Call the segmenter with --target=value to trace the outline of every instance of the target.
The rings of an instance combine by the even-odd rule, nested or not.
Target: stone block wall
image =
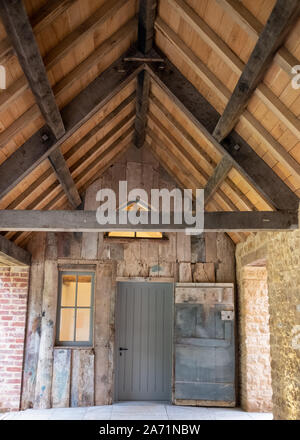
[[[20,400],[22,376],[23,358],[24,341],[26,314],[28,285],[28,269],[17,267],[0,267],[0,412],[18,410],[20,406]]]
[[[300,419],[300,286],[300,230],[290,232],[266,233],[251,234],[245,242],[238,245],[236,250],[237,270],[238,282],[241,287],[241,280],[242,268],[247,265],[261,260],[265,257],[268,276],[269,309],[270,317],[270,344],[273,399],[273,413],[275,419]],[[246,377],[243,373],[245,369],[243,363],[246,357],[242,356],[242,389],[245,385]],[[244,325],[245,315],[240,313],[240,330]],[[241,310],[243,310],[243,297],[239,296]],[[243,353],[243,345],[240,349]]]
[[[267,278],[267,272],[266,267],[245,266],[242,270],[240,287],[239,292],[240,313],[242,317],[239,336],[240,340],[240,347],[242,375],[241,402],[242,408],[248,411],[256,411],[267,412],[272,411],[272,397],[271,374],[270,351],[269,310]]]

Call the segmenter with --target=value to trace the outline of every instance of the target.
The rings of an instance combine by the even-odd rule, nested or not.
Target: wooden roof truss
[[[5,158],[0,160],[0,229],[9,231],[1,222],[8,210],[50,210],[71,208],[80,209],[86,188],[134,143],[137,148],[147,145],[180,186],[188,188],[205,188],[206,211],[252,211],[248,221],[235,228],[232,237],[239,242],[252,228],[248,225],[251,218],[257,228],[263,216],[259,211],[278,211],[278,222],[275,213],[272,219],[273,229],[295,227],[295,213],[299,205],[300,173],[299,156],[292,155],[249,109],[250,99],[254,96],[277,117],[289,132],[300,141],[300,122],[298,117],[263,80],[271,62],[290,75],[292,66],[300,63],[283,44],[298,22],[300,9],[298,0],[277,0],[264,27],[242,3],[236,0],[214,0],[253,41],[254,46],[247,61],[242,59],[191,5],[191,1],[177,0],[115,0],[103,2],[48,50],[41,50],[39,37],[62,16],[79,7],[80,0],[48,1],[29,17],[21,0],[0,1],[0,13],[7,36],[0,41],[0,62],[6,65],[16,57],[23,71],[0,95],[0,115],[5,115],[14,105],[27,96],[26,106],[0,134],[0,146]],[[190,45],[184,31],[187,26],[236,76],[235,86],[230,89]],[[63,74],[53,72],[82,42],[94,36],[98,29],[104,29],[115,20],[105,38]],[[244,133],[248,131],[261,143],[289,175],[284,179],[254,147]],[[22,245],[29,234],[12,227],[6,237]],[[178,29],[167,18],[168,11],[180,18]],[[213,92],[216,105],[212,105],[209,95],[200,93],[206,87]],[[289,183],[292,178],[297,190]],[[284,211],[286,220],[282,221]]]

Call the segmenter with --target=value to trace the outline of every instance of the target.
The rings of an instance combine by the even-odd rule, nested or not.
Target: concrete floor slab
[[[56,408],[45,410],[30,409],[25,411],[15,412],[0,414],[0,420],[272,420],[272,414],[266,413],[248,413],[238,408],[212,408],[179,406],[175,406],[165,402],[119,402],[109,406],[98,406],[82,408]]]

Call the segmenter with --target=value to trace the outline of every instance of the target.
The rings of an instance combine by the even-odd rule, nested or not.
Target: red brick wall
[[[0,267],[0,412],[15,410],[19,410],[21,387],[25,328],[28,286],[28,269],[17,267]]]

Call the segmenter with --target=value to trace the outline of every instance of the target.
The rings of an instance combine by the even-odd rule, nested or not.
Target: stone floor
[[[108,406],[69,408],[60,408],[44,410],[36,410],[32,409],[20,412],[0,413],[0,420],[272,420],[272,414],[266,413],[248,413],[236,408],[213,408],[172,406],[168,403],[160,402],[121,402]]]

